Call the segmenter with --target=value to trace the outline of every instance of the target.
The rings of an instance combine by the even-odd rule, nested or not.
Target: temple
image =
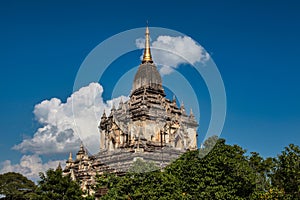
[[[118,106],[113,106],[108,115],[104,112],[100,120],[99,126],[100,136],[100,146],[99,153],[89,156],[82,143],[74,161],[71,153],[64,169],[64,174],[70,174],[73,180],[80,180],[82,189],[87,190],[94,184],[96,174],[100,174],[105,172],[112,173],[123,174],[127,172],[137,158],[153,163],[159,167],[163,168],[187,150],[193,150],[197,149],[197,130],[198,124],[192,112],[188,115],[183,104],[177,106],[175,97],[171,100],[167,99],[162,83],[162,79],[152,59],[150,44],[149,28],[146,26],[145,41],[145,47],[142,61],[135,75],[129,100],[125,102],[121,101]]]

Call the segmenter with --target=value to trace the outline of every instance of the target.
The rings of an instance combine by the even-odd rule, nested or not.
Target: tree
[[[129,170],[129,172],[125,176],[119,177],[114,174],[105,174],[98,176],[97,181],[98,183],[96,189],[97,190],[100,188],[108,188],[108,194],[100,199],[183,199],[184,195],[180,190],[179,181],[175,177],[170,174],[164,173],[158,170],[158,167],[151,162],[146,162],[140,159],[137,159]]]
[[[34,191],[36,187],[34,183],[35,182],[33,182],[22,175],[18,173],[13,172],[9,172],[4,174],[0,174],[0,194],[5,196],[6,197],[2,199],[13,200],[21,200],[30,199],[32,195],[34,195],[33,191]]]
[[[275,187],[271,186],[268,190],[258,190],[256,191],[251,195],[251,199],[256,200],[287,200],[291,198],[287,197],[282,189],[279,189]]]
[[[210,144],[215,144],[215,137],[209,139],[206,143],[209,149],[208,153],[205,147],[199,151],[194,151],[188,152],[183,155],[176,161],[166,168],[166,173],[169,173],[175,176],[180,182],[180,186],[185,194],[190,196],[194,199],[245,199],[249,198],[255,189],[256,172],[250,167],[247,157],[244,155],[245,151],[240,147],[236,145],[231,146],[225,144],[225,140],[221,139],[218,140],[212,149]],[[202,153],[208,154],[203,158]]]
[[[249,163],[251,167],[256,173],[257,174],[256,178],[256,190],[259,191],[265,191],[269,190],[273,191],[277,191],[274,187],[272,190],[271,185],[270,177],[271,171],[275,165],[272,158],[267,158],[265,159],[260,156],[257,152],[251,152],[251,155],[249,159]]]
[[[170,174],[159,172],[161,171],[151,171],[153,172],[139,173],[129,173],[122,177],[114,177],[118,179],[114,182],[113,180],[114,184],[110,185],[108,194],[100,199],[184,199],[184,194],[181,192],[179,182],[175,177]]]
[[[62,170],[58,169],[58,170],[49,169],[46,173],[47,174],[41,173],[40,174],[40,179],[42,179],[38,182],[38,186],[36,191],[37,195],[36,199],[51,200],[78,200],[83,199],[82,194],[83,194],[78,183],[74,181],[71,180],[69,176],[63,176],[62,174]]]
[[[272,185],[279,188],[279,189],[283,189],[286,196],[290,198],[291,199],[300,199],[300,151],[299,146],[298,146],[291,144],[287,147],[285,147],[285,149],[275,160],[274,158],[275,165],[273,174],[271,175]]]

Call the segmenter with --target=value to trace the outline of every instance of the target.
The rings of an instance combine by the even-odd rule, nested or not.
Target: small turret
[[[195,117],[193,113],[192,108],[190,110],[190,116],[189,116],[191,119],[195,119]]]
[[[116,110],[115,105],[114,103],[113,103],[111,111],[115,111]]]
[[[103,131],[106,127],[107,123],[106,124],[107,120],[106,114],[104,109],[99,125],[98,127],[101,131],[101,128]]]
[[[64,172],[67,171],[68,171],[68,169],[72,167],[74,163],[73,159],[72,158],[72,153],[70,152],[68,160],[67,159],[66,164]]]
[[[182,102],[180,108],[182,114],[185,115],[186,115],[186,112],[185,107],[183,101]]]
[[[177,96],[173,95],[172,103],[175,104],[176,104],[176,97]]]
[[[71,162],[69,163],[73,162],[72,156],[72,152],[69,153],[69,157],[67,161],[67,162]]]
[[[77,152],[80,153],[85,154],[86,152],[84,148],[83,143],[81,141],[80,150]]]
[[[105,110],[104,110],[102,115],[101,120],[104,119],[108,118],[106,116]]]
[[[80,148],[76,155],[76,159],[79,160],[84,159],[82,158],[87,158],[88,156],[86,151],[84,147],[82,141],[80,147]]]
[[[58,167],[57,165],[56,171],[62,171],[61,163],[59,161]]]
[[[75,177],[74,170],[72,168],[70,171],[70,176],[71,180],[75,181],[76,179],[76,175]]]

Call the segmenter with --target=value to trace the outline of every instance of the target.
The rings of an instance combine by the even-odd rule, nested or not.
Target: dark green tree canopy
[[[2,199],[12,199],[16,200],[17,199],[21,200],[25,199],[29,199],[30,197],[33,193],[36,187],[33,181],[29,180],[21,174],[13,172],[9,172],[4,174],[0,174],[0,194],[5,196],[6,197]]]
[[[291,144],[289,146],[285,148],[285,149],[278,157],[274,159],[275,165],[273,174],[271,176],[272,183],[275,187],[283,189],[287,197],[288,195],[290,199],[300,199],[300,150],[299,146],[298,146]]]
[[[210,152],[204,157],[201,156],[202,151],[208,151],[205,148],[198,151],[189,152],[185,154],[172,164],[166,168],[166,172],[172,174],[180,180],[180,184],[184,193],[191,196],[194,199],[243,199],[248,198],[255,188],[256,173],[250,166],[246,156],[244,155],[245,151],[240,147],[236,145],[231,146],[225,144],[225,140],[219,138],[214,147],[208,146]],[[206,142],[213,145],[214,141],[208,141],[216,138],[211,138]]]
[[[78,183],[74,181],[71,180],[69,176],[64,176],[62,175],[62,171],[60,169],[56,170],[50,169],[45,173],[47,174],[41,173],[40,174],[40,179],[42,179],[38,182],[38,186],[36,191],[37,195],[36,199],[51,200],[76,200],[83,199],[82,194],[83,194]]]

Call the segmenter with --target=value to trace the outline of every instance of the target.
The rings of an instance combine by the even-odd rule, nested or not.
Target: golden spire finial
[[[150,34],[148,25],[148,21],[147,20],[147,25],[145,35],[145,47],[143,57],[142,63],[147,63],[145,62],[153,63],[150,49]]]

